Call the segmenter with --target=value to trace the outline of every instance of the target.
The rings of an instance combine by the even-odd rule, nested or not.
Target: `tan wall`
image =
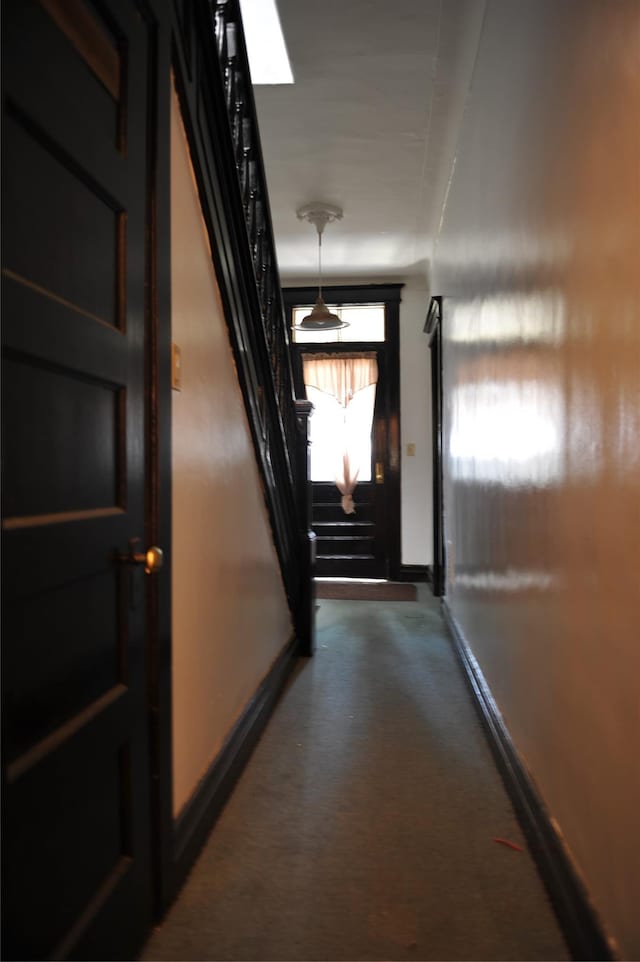
[[[601,914],[626,958],[640,959],[640,409],[640,12],[637,2],[490,1],[436,258],[436,292],[445,295],[446,534],[450,567],[449,603],[487,678],[514,739],[563,835]]]
[[[401,560],[403,564],[431,565],[433,561],[432,455],[430,354],[424,328],[429,302],[429,295],[426,282],[417,277],[406,278],[401,294],[400,315],[400,370],[401,466]],[[407,444],[414,444],[415,455],[407,455]]]
[[[173,505],[172,548],[173,614],[173,728],[174,812],[178,814],[222,745],[223,740],[292,633],[289,614],[266,513],[247,422],[232,355],[177,100],[174,93],[171,124],[172,337],[182,350],[182,391],[173,393],[172,430]]]

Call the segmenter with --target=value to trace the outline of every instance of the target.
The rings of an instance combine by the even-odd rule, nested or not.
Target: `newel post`
[[[315,592],[314,585],[316,550],[316,536],[311,527],[312,494],[309,465],[310,459],[309,420],[313,412],[313,404],[306,400],[296,400],[295,404],[298,438],[296,457],[296,471],[298,482],[298,527],[301,563],[298,620],[298,633],[299,655],[312,656],[315,646]]]

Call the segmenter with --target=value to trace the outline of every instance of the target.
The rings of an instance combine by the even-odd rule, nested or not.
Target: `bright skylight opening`
[[[251,76],[253,85],[293,84],[294,80],[275,0],[240,0],[240,4]]]

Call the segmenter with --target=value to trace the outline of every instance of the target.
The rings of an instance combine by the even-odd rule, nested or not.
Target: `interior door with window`
[[[284,299],[293,325],[299,397],[305,394],[315,407],[310,422],[310,461],[312,492],[312,528],[316,535],[316,573],[318,577],[392,579],[398,576],[400,561],[398,316],[400,285],[380,287],[324,288],[329,308],[350,324],[343,330],[311,333],[295,331],[295,326],[313,302],[314,289],[284,289]],[[326,359],[326,363],[359,357],[375,358],[377,369],[376,384],[351,384],[352,393],[351,404],[363,406],[351,421],[350,447],[354,446],[357,465],[357,482],[352,492],[353,506],[345,496],[345,472],[341,471],[344,429],[345,408],[335,397],[335,389],[309,373],[309,358]]]

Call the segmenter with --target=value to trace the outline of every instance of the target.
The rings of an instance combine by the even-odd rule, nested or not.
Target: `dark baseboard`
[[[401,582],[410,582],[414,583],[421,582],[431,582],[431,567],[427,565],[408,565],[402,564],[400,567],[397,580]]]
[[[583,884],[576,873],[557,833],[554,829],[548,812],[519,757],[484,675],[448,606],[443,599],[442,606],[444,618],[454,643],[454,647],[473,695],[491,749],[542,879],[573,958],[582,962],[597,960],[614,960],[618,957],[609,941]]]
[[[298,644],[295,638],[284,649],[259,687],[236,724],[220,752],[199,784],[177,820],[174,831],[174,859],[171,902],[177,894],[198,855],[268,721],[296,659]]]

